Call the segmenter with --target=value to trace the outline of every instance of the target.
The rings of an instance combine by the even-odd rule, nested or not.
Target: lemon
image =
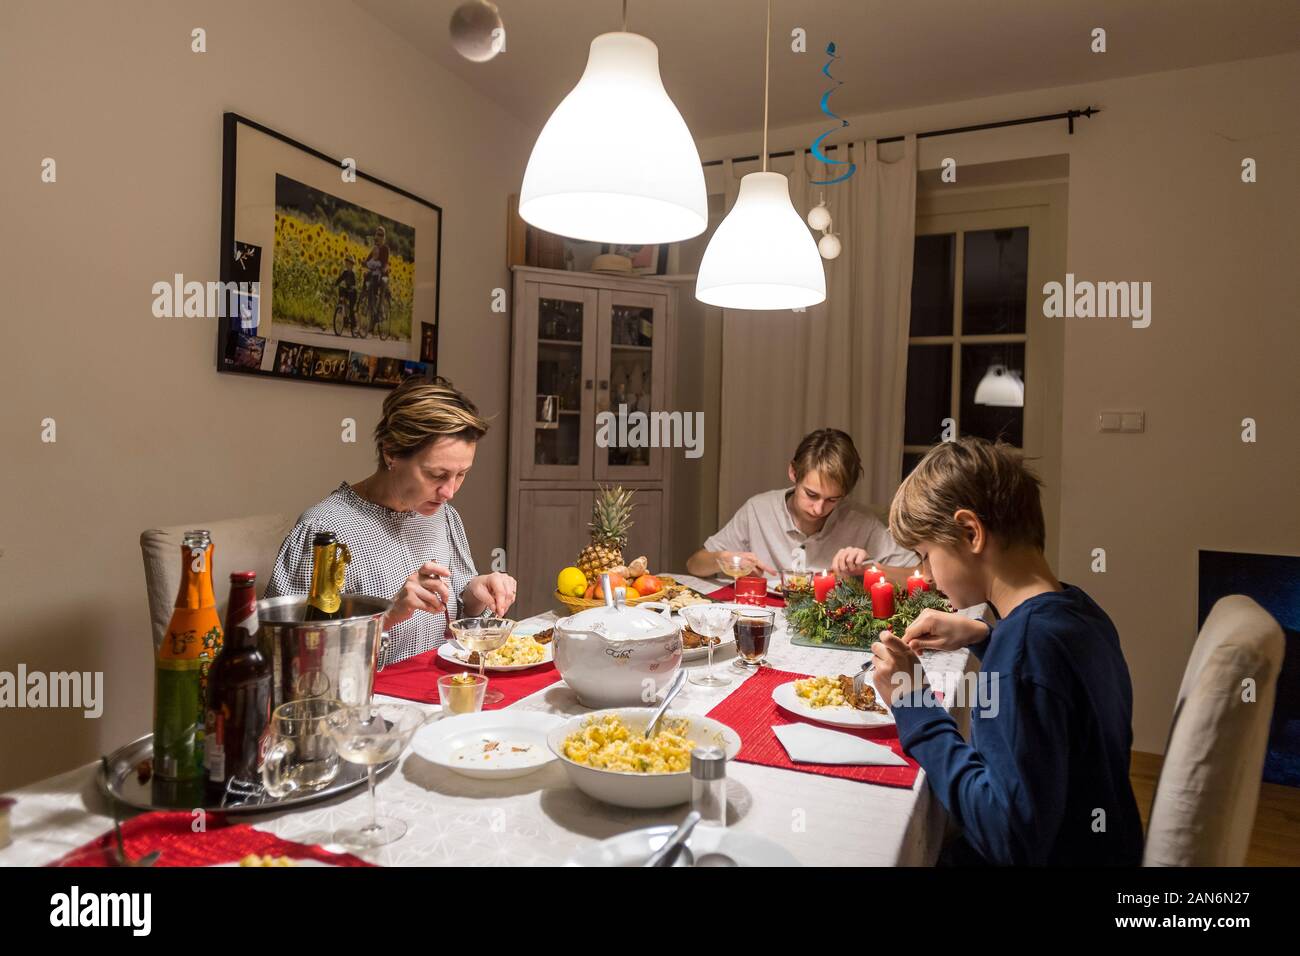
[[[582,597],[586,590],[588,585],[586,577],[578,567],[567,567],[559,573],[557,580],[557,589],[560,593],[574,597]]]

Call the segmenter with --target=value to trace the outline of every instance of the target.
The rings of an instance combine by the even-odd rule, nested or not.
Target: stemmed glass
[[[741,553],[728,553],[717,557],[717,563],[722,573],[732,578],[733,582],[741,577],[746,576],[753,572],[756,567],[752,560]]]
[[[456,645],[468,652],[477,652],[479,659],[479,676],[486,681],[485,668],[485,658],[488,653],[499,648],[505,644],[517,622],[513,620],[491,617],[470,617],[452,621],[450,625]],[[505,698],[501,692],[489,688],[485,693],[483,699],[483,705],[498,703]]]
[[[373,703],[338,708],[327,716],[325,723],[339,756],[349,762],[366,766],[370,803],[370,821],[361,828],[336,832],[335,841],[354,848],[370,848],[385,845],[401,838],[407,832],[407,824],[400,819],[378,816],[375,792],[374,767],[401,756],[414,733],[425,721],[426,712],[415,704]]]
[[[730,678],[716,676],[713,671],[713,655],[715,642],[720,640],[731,628],[736,618],[735,609],[722,605],[708,604],[685,606],[681,612],[689,627],[706,638],[707,646],[707,667],[704,674],[693,672],[690,678],[691,682],[706,687],[721,687],[731,684]]]

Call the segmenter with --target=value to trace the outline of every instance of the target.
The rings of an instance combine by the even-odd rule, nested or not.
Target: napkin
[[[898,766],[906,766],[906,761],[887,747],[851,734],[833,731],[803,723],[793,723],[771,727],[792,761],[805,763]]]

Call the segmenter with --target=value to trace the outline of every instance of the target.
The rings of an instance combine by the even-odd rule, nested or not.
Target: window
[[[1030,225],[1009,225],[992,228],[934,228],[952,223],[927,223],[920,219],[915,241],[908,354],[902,477],[907,475],[929,448],[943,440],[946,427],[951,434],[1000,439],[1018,447],[1025,447],[1025,387],[1026,353],[1029,340],[1027,319]]]

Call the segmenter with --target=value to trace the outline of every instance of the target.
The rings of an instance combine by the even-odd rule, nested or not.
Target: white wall
[[[1300,465],[1300,387],[1297,383],[1300,209],[1294,174],[1300,131],[1295,122],[1295,90],[1300,88],[1300,55],[1295,54],[850,119],[847,138],[859,139],[1098,106],[1104,111],[1067,134],[1064,122],[923,140],[921,168],[933,168],[950,155],[961,165],[1069,154],[1068,269],[1081,279],[1151,281],[1154,320],[1145,330],[1117,320],[1065,319],[1060,575],[1088,590],[1113,617],[1120,631],[1135,686],[1135,748],[1162,753],[1180,677],[1196,633],[1198,549],[1300,554],[1300,509],[1295,488]],[[1146,411],[1146,434],[1098,434],[1095,415],[1114,408]],[[705,159],[754,154],[760,141],[756,133],[700,142]],[[772,131],[772,151],[808,144],[824,125]],[[1259,162],[1259,183],[1242,184],[1240,162],[1249,155]],[[1259,442],[1242,444],[1241,419],[1258,420]],[[1107,573],[1091,573],[1091,550],[1102,546],[1107,552]]]
[[[364,478],[374,464],[368,440],[384,391],[218,374],[214,370],[215,328],[210,320],[153,318],[151,284],[179,272],[202,281],[215,277],[220,243],[221,113],[234,110],[331,155],[353,155],[362,169],[444,207],[440,368],[497,420],[458,499],[478,562],[504,543],[508,318],[488,311],[491,288],[509,285],[504,262],[505,198],[516,190],[531,141],[513,119],[348,2],[302,0],[191,5],[160,2],[81,3],[9,0],[0,7],[0,191],[5,347],[0,426],[0,669],[104,670],[107,705],[98,722],[68,712],[0,711],[0,790],[82,762],[151,729],[152,661],[138,534],[144,528],[274,511],[298,513],[345,480]],[[346,415],[358,421],[359,443],[341,444],[339,422]],[[57,159],[57,184],[40,183],[41,159]],[[208,53],[191,53],[190,30],[205,27]],[[57,443],[40,442],[40,421],[57,421]]]

